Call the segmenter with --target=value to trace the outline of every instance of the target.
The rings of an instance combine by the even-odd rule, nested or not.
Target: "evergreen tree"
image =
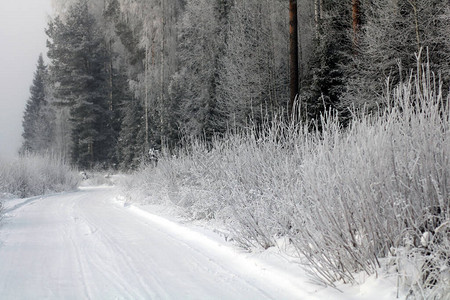
[[[217,94],[220,63],[220,56],[223,52],[224,42],[223,28],[221,26],[221,17],[219,13],[224,3],[218,0],[213,1],[201,0],[187,0],[186,10],[180,23],[180,38],[178,50],[180,61],[180,68],[173,79],[178,81],[172,83],[181,94],[171,96],[180,105],[181,129],[185,134],[205,137],[209,140],[214,134],[225,130],[225,118],[218,104]]]
[[[36,71],[34,75],[33,83],[30,90],[31,95],[26,105],[23,121],[23,128],[24,130],[22,135],[24,139],[20,153],[42,153],[48,150],[50,147],[53,129],[51,120],[50,109],[47,97],[46,89],[48,73],[47,71],[47,67],[44,63],[42,53],[39,57]]]
[[[328,1],[319,8],[317,23],[317,30],[316,37],[314,41],[314,54],[309,63],[312,75],[309,80],[305,79],[302,91],[302,96],[306,110],[308,120],[313,121],[317,126],[321,114],[332,109],[338,109],[340,106],[341,97],[345,90],[346,83],[345,79],[343,66],[347,65],[352,54],[352,49],[353,42],[351,37],[348,33],[352,28],[351,7],[343,4],[338,1]]]
[[[105,12],[109,19],[114,25],[116,33],[122,44],[122,58],[128,65],[128,77],[131,91],[136,100],[140,101],[144,111],[143,125],[138,128],[144,131],[143,140],[145,152],[150,148],[160,148],[164,145],[175,146],[178,141],[178,119],[172,110],[178,108],[178,103],[169,96],[170,79],[178,67],[177,46],[177,20],[183,9],[184,0],[136,0],[132,2],[124,0],[110,0]],[[123,107],[133,107],[131,104]]]
[[[107,52],[105,48],[104,41],[97,28],[94,17],[89,13],[87,2],[82,0],[71,6],[63,22],[59,17],[50,22],[47,33],[51,40],[48,44],[49,50],[48,55],[52,62],[51,68],[52,78],[55,82],[56,97],[70,107],[71,119],[73,124],[72,133],[72,162],[82,168],[90,168],[97,164],[107,165],[112,162],[115,148],[113,136],[112,113],[111,108],[108,104],[107,73],[106,69],[107,63]]]
[[[103,14],[106,20],[114,29],[115,46],[118,50],[118,54],[115,61],[117,66],[114,71],[114,97],[119,109],[115,111],[115,125],[119,130],[117,147],[118,165],[123,170],[134,169],[139,166],[146,153],[146,140],[148,139],[146,129],[143,103],[139,81],[144,71],[145,49],[142,48],[139,42],[139,36],[140,30],[134,29],[132,24],[127,21],[122,11],[118,0],[110,0]]]
[[[123,117],[121,125],[121,129],[119,139],[119,154],[120,168],[124,170],[135,169],[140,165],[143,159],[146,154],[145,145],[143,142],[145,140],[143,127],[144,121],[144,111],[140,101],[136,99],[134,99],[125,102],[123,108]]]

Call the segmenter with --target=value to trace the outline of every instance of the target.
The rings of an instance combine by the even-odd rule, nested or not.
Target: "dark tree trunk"
[[[289,109],[289,116],[294,119],[294,108],[295,100],[299,92],[299,68],[298,45],[298,39],[297,0],[289,0],[289,21],[290,43],[290,94]]]

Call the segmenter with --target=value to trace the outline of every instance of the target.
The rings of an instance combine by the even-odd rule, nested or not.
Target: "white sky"
[[[25,104],[30,95],[29,91],[35,70],[38,57],[40,53],[46,53],[46,39],[45,30],[51,9],[50,0],[0,0],[0,157],[12,157],[17,153],[22,141],[22,120]]]

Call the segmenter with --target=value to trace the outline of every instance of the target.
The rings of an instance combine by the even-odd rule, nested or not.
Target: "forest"
[[[442,0],[393,0],[371,1],[301,0],[297,1],[271,0],[230,1],[224,0],[103,0],[83,1],[53,0],[57,15],[48,23],[48,66],[39,58],[30,97],[25,111],[22,153],[52,153],[83,169],[96,167],[126,170],[135,169],[144,161],[149,149],[177,151],[188,137],[196,137],[209,141],[228,132],[261,125],[264,121],[278,116],[287,119],[293,117],[315,129],[320,127],[320,116],[325,112],[336,111],[343,125],[347,124],[356,109],[370,111],[386,104],[381,100],[387,85],[394,86],[406,79],[417,66],[417,56],[421,53],[419,63],[429,62],[432,71],[436,73],[444,84],[443,91],[447,94],[450,75],[449,2]],[[295,1],[295,24],[289,23]],[[296,44],[292,45],[294,25]]]

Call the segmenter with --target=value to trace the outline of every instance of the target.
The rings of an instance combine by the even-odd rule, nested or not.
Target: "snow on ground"
[[[195,220],[187,220],[183,212],[171,204],[165,205],[126,203],[124,197],[118,196],[116,202],[151,220],[165,224],[180,235],[189,239],[198,240],[199,244],[207,244],[212,249],[219,247],[216,252],[228,252],[224,255],[237,256],[235,261],[239,261],[246,266],[248,271],[253,273],[252,276],[258,276],[267,282],[276,283],[286,289],[290,289],[299,299],[355,299],[380,300],[397,299],[396,274],[387,274],[380,269],[378,275],[367,276],[364,272],[356,276],[363,284],[355,286],[343,284],[337,284],[338,290],[329,287],[325,288],[317,284],[313,284],[310,278],[302,268],[298,259],[288,255],[288,253],[295,255],[294,251],[284,239],[279,239],[277,247],[273,247],[263,251],[256,249],[252,249],[252,253],[247,252],[226,241],[228,234],[221,224],[213,221]],[[405,293],[399,290],[399,299],[405,299]]]
[[[151,206],[144,207],[125,204],[121,199],[115,187],[84,187],[76,192],[24,199],[5,200],[5,215],[0,231],[0,299],[7,299],[395,299],[395,287],[390,280],[369,278],[363,286],[355,287],[340,286],[345,293],[311,284],[299,267],[275,249],[257,253],[247,253],[228,243],[210,228],[204,228],[191,224],[182,223],[180,219],[173,217],[162,217],[155,214]]]

